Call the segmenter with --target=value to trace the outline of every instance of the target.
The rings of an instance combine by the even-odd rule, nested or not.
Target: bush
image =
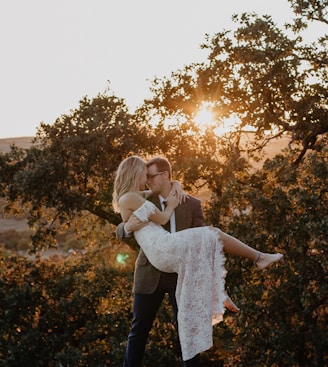
[[[127,334],[130,320],[132,272],[120,270],[103,263],[99,266],[92,258],[100,253],[89,253],[88,255],[76,258],[70,258],[61,263],[37,260],[35,264],[23,258],[14,257],[1,264],[0,310],[1,320],[0,366],[52,366],[67,365],[81,366],[120,365],[124,351],[123,343]],[[102,256],[106,256],[103,250]]]
[[[48,260],[43,261],[39,258],[32,262],[22,257],[12,256],[6,260],[2,257],[0,267],[0,367],[22,366],[26,367],[93,366],[122,366],[127,338],[132,318],[131,312],[132,300],[131,292],[133,279],[133,255],[128,258],[127,265],[115,264],[111,248],[90,251],[83,255],[70,257],[60,262],[54,263]],[[167,322],[169,315],[169,305],[163,305],[151,335],[151,342],[147,351],[147,365],[174,366],[178,364],[176,333],[172,324]]]

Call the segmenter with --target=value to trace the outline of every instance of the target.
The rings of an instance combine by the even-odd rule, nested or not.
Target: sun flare
[[[214,113],[213,113],[211,105],[206,103],[202,103],[201,107],[195,116],[193,120],[194,122],[203,133],[208,129],[213,129],[214,134],[218,136],[226,134],[230,132],[235,131],[240,122],[240,120],[237,116],[233,116],[233,115],[228,118],[223,118],[219,119],[215,117]]]
[[[215,126],[216,122],[215,123],[215,119],[210,107],[208,107],[203,104],[201,108],[197,113],[194,118],[194,122],[201,128],[207,129],[206,128]]]

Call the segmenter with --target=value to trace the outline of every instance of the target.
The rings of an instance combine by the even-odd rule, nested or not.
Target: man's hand
[[[143,222],[139,220],[136,216],[132,214],[124,226],[125,230],[130,233],[138,230],[148,225],[148,222]]]

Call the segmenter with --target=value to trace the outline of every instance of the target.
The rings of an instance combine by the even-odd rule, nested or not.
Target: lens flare
[[[117,253],[116,260],[119,264],[126,265],[126,262],[129,257],[129,256],[130,255],[126,254],[119,253],[118,255]]]

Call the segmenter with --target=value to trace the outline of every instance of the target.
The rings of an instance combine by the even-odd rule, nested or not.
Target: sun
[[[193,120],[201,130],[206,130],[207,128],[215,126],[215,119],[210,107],[209,107],[204,104],[202,104],[202,106],[199,110],[195,116]]]
[[[217,136],[221,136],[236,130],[237,126],[240,124],[240,120],[237,116],[233,115],[227,118],[222,118],[220,119],[216,118],[213,112],[212,107],[209,103],[203,102],[200,108],[196,114],[193,120],[194,122],[204,134],[207,129],[213,129],[214,134]]]

